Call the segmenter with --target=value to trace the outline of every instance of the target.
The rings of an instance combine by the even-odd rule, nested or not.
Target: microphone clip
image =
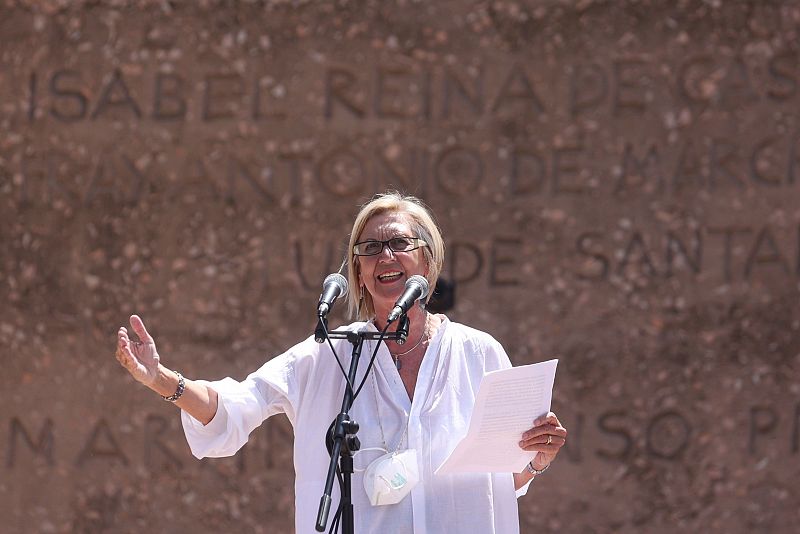
[[[321,344],[325,342],[328,323],[327,318],[321,315],[318,315],[317,325],[314,332],[314,338],[316,342]]]
[[[406,313],[403,313],[398,319],[396,331],[397,339],[396,337],[395,342],[399,345],[403,345],[406,341],[408,336],[409,330],[409,321]]]

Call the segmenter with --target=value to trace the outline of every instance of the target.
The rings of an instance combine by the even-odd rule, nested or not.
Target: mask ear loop
[[[367,448],[360,449],[353,454],[354,459],[359,453],[369,451],[381,451],[385,454],[389,454],[387,453],[391,452],[382,447],[371,447]],[[353,468],[354,472],[360,473],[366,471],[368,467],[359,469],[354,466]]]

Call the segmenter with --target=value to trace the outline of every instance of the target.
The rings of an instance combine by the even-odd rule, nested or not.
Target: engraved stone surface
[[[475,1],[367,0],[222,2],[4,0],[0,6],[0,345],[4,370],[0,379],[0,515],[3,532],[291,532],[293,523],[292,432],[283,416],[267,422],[235,458],[196,461],[187,450],[175,409],[132,381],[113,358],[115,331],[134,311],[145,317],[166,364],[191,378],[239,377],[313,332],[313,312],[323,276],[338,269],[353,215],[372,194],[394,187],[423,197],[437,215],[448,244],[444,277],[456,287],[450,318],[493,333],[516,364],[560,358],[553,405],[570,432],[569,444],[554,465],[519,502],[522,531],[564,533],[793,532],[800,518],[800,336],[800,156],[800,57],[796,48],[800,9],[796,2],[539,0]],[[346,320],[337,308],[332,323]]]

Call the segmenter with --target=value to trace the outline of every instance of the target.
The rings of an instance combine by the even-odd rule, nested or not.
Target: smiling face
[[[396,300],[403,292],[406,280],[413,275],[426,276],[428,271],[427,262],[422,248],[404,252],[394,252],[386,245],[378,255],[357,257],[359,282],[372,297],[374,308],[380,317],[393,307]],[[384,212],[376,215],[369,219],[358,238],[358,242],[369,240],[383,241],[396,237],[419,237],[413,229],[408,217],[399,212]]]

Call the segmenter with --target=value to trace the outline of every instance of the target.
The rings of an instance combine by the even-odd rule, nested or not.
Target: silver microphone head
[[[396,320],[410,308],[416,300],[421,300],[427,297],[429,290],[429,285],[427,280],[421,275],[413,275],[406,280],[404,293],[398,300],[398,302],[390,312],[386,321],[390,323]],[[419,295],[412,301],[410,300],[413,294],[408,292],[419,290]]]
[[[342,275],[338,273],[330,273],[325,279],[323,283],[323,288],[330,283],[336,284],[340,290],[339,298],[343,297],[347,295],[348,289],[348,283],[346,278]]]
[[[429,290],[429,286],[428,282],[426,278],[420,275],[411,275],[406,282],[406,288],[411,284],[415,284],[420,286],[422,290],[419,300],[425,299],[427,297]]]

